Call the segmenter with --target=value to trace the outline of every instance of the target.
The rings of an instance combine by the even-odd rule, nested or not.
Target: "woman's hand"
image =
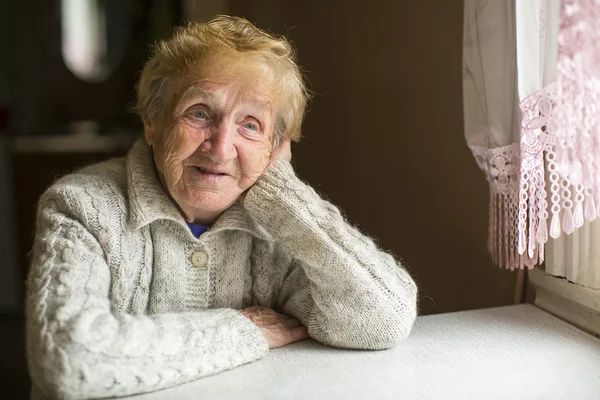
[[[276,348],[280,347],[309,338],[307,328],[301,324],[298,320],[286,315],[278,313],[271,309],[261,306],[253,306],[240,310],[240,312],[258,326],[267,340],[270,348]]]
[[[291,161],[292,156],[291,151],[291,141],[288,139],[284,139],[279,143],[278,147],[273,150],[271,154],[268,162],[265,168],[266,169],[270,164],[279,159],[283,159],[287,161]],[[245,198],[247,194],[247,191],[244,191],[239,197],[237,202],[243,206]]]
[[[278,159],[283,159],[287,161],[291,161],[292,156],[291,149],[291,141],[288,139],[282,139],[277,148],[272,151],[267,167],[269,165]]]

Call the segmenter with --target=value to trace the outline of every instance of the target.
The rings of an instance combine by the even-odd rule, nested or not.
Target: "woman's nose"
[[[213,162],[223,163],[233,159],[237,156],[237,151],[234,144],[235,132],[235,125],[224,121],[211,128],[200,147],[202,151],[206,152]]]

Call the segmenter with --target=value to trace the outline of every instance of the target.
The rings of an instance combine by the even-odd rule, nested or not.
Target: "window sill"
[[[571,283],[565,279],[548,274],[540,268],[535,268],[528,271],[529,279],[536,291],[535,305],[580,328],[600,338],[600,290],[595,290]]]

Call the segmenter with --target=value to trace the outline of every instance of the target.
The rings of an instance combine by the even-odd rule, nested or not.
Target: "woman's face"
[[[206,65],[199,79],[188,85],[173,96],[171,112],[165,116],[165,125],[155,131],[150,127],[146,127],[145,135],[153,150],[155,164],[161,181],[177,204],[188,222],[211,224],[221,213],[235,202],[243,192],[251,187],[267,167],[271,151],[276,103],[269,87],[261,82],[269,82],[265,71],[248,70],[243,65],[221,61]]]

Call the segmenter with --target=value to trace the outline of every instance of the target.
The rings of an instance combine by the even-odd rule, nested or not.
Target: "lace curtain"
[[[600,48],[600,0],[465,0],[464,7],[463,84],[465,119],[465,136],[479,166],[483,170],[490,185],[490,219],[489,248],[495,263],[510,269],[531,267],[544,261],[545,246],[549,239],[571,234],[587,221],[594,221],[600,212]]]

